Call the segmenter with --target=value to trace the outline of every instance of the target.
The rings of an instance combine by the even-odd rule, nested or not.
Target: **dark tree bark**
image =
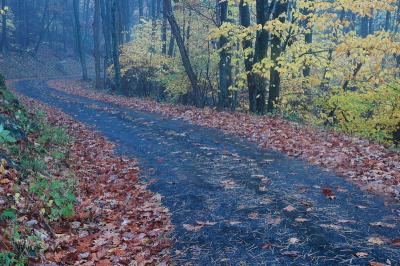
[[[279,98],[280,94],[280,87],[281,79],[280,74],[276,68],[272,66],[270,73],[270,81],[269,92],[267,112],[273,112],[275,109],[275,101]],[[282,52],[282,45],[280,36],[272,35],[271,46],[271,59],[274,64],[274,66],[278,66],[278,59]],[[285,22],[285,18],[281,16],[287,11],[288,7],[288,2],[285,0],[280,0],[277,4],[276,8],[273,13],[273,19],[278,19],[283,23]]]
[[[203,100],[201,94],[200,88],[198,84],[197,76],[193,69],[182,38],[179,27],[173,14],[171,3],[171,0],[163,0],[164,10],[165,13],[171,28],[171,31],[174,36],[180,52],[182,63],[185,69],[187,75],[191,83],[192,89],[192,100],[195,105],[199,107],[203,106]]]
[[[38,40],[37,40],[35,48],[33,54],[35,57],[37,54],[44,37],[47,30],[51,23],[49,19],[49,0],[46,0],[45,3],[44,9],[41,21],[41,29]]]
[[[368,26],[368,34],[374,34],[375,29],[374,28],[374,11],[372,8],[371,13],[371,17],[369,17]]]
[[[257,110],[256,107],[256,89],[255,76],[253,72],[252,73],[253,67],[253,55],[248,56],[244,60],[247,79],[248,92],[249,96],[249,111],[255,114]],[[249,5],[242,0],[241,0],[239,6],[240,24],[245,27],[250,27],[251,23]],[[242,45],[244,50],[251,49],[253,45],[251,40],[244,40]]]
[[[307,7],[302,10],[302,14],[307,17],[303,22],[303,28],[308,32],[306,32],[304,37],[305,39],[305,43],[307,44],[311,44],[313,41],[313,36],[312,29],[307,27],[310,21],[308,17],[310,15],[310,11]],[[303,72],[303,76],[306,77],[310,76],[311,72],[311,69],[309,65],[305,65]],[[309,2],[313,1],[314,0],[309,0]],[[344,18],[343,16],[342,21]],[[344,14],[344,11],[343,12]]]
[[[227,37],[221,36],[219,40],[218,48],[220,49],[219,74],[219,79],[218,108],[223,109],[228,108],[230,104],[229,101],[229,88],[232,84],[231,63],[230,57],[228,52],[225,46],[228,42]],[[218,1],[218,13],[220,24],[221,26],[225,22],[227,22],[228,16],[227,18],[228,12],[228,1]]]
[[[138,0],[139,17],[139,19],[143,18],[144,14],[143,0]]]
[[[84,81],[88,80],[88,76],[87,72],[86,61],[82,45],[82,40],[80,23],[79,12],[79,0],[73,0],[73,7],[75,22],[75,32],[77,43],[77,47],[80,61],[82,70],[82,77]]]
[[[255,51],[254,58],[254,62],[257,63],[261,62],[263,59],[267,57],[269,42],[269,38],[268,33],[265,29],[260,29],[256,34]],[[256,92],[256,112],[260,114],[264,114],[266,105],[266,79],[258,75],[257,75],[255,79],[257,91]],[[256,16],[257,24],[264,26],[268,19],[270,15],[267,15],[268,1],[266,0],[256,0]],[[270,11],[274,5],[276,1],[273,0],[271,4]],[[254,97],[252,95],[252,100]]]
[[[368,16],[364,16],[361,18],[360,35],[360,36],[364,38],[368,36],[369,32],[369,18]]]
[[[94,45],[94,49],[95,71],[95,85],[96,89],[100,89],[101,87],[101,74],[100,49],[100,19],[101,13],[100,0],[94,0],[94,14],[93,29]]]
[[[162,48],[162,53],[166,55],[167,53],[167,22],[168,22],[166,17],[164,13],[163,14],[163,18],[161,30],[161,34]]]
[[[386,11],[385,23],[384,30],[388,32],[389,30],[390,32],[391,26],[391,13],[390,11]]]
[[[168,49],[168,55],[172,57],[174,55],[175,39],[173,35],[174,34],[170,34],[173,36],[170,37]]]
[[[7,31],[7,12],[4,12],[2,16],[2,34],[1,47],[1,51],[4,55],[6,53],[8,48]],[[2,9],[4,10],[6,6],[6,0],[2,0]]]
[[[102,29],[104,37],[104,48],[105,52],[104,61],[104,81],[106,81],[106,77],[107,75],[106,71],[107,69],[111,64],[110,62],[112,57],[111,52],[111,33],[110,29],[111,25],[110,14],[111,10],[110,1],[106,0],[102,0],[100,1],[101,7]]]
[[[112,6],[111,9],[111,29],[112,45],[112,49],[114,68],[115,75],[114,78],[115,86],[115,90],[121,92],[121,75],[120,71],[119,52],[119,43],[118,36],[119,38],[118,21],[118,16],[117,12],[118,6],[118,1],[120,0],[113,0]]]

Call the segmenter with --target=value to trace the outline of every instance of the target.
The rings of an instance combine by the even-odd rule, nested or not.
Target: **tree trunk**
[[[367,16],[363,16],[361,19],[361,23],[360,36],[364,38],[368,36],[369,32],[369,17]]]
[[[302,10],[302,14],[307,17],[305,18],[303,22],[303,27],[306,31],[304,38],[305,38],[305,43],[307,44],[311,44],[313,41],[313,37],[312,28],[309,28],[308,25],[310,21],[308,17],[310,15],[310,11],[307,7]],[[303,76],[305,77],[309,77],[311,73],[311,69],[309,65],[305,65],[304,69],[303,70]],[[343,15],[345,12],[346,11],[343,11]],[[342,21],[344,18],[343,16]],[[308,2],[310,2],[309,0]]]
[[[167,17],[166,19],[165,14],[163,14],[163,18],[161,30],[161,34],[162,48],[162,52],[165,56],[167,53]]]
[[[390,11],[386,11],[385,23],[385,27],[384,28],[386,32],[390,31],[391,27],[391,13]]]
[[[4,55],[7,51],[8,46],[7,33],[7,12],[4,12],[2,16],[2,36],[1,47],[1,51]],[[2,9],[4,10],[6,6],[6,0],[2,0]]]
[[[93,28],[94,48],[95,71],[95,85],[96,89],[100,89],[101,87],[101,73],[100,50],[100,7],[100,0],[94,0],[94,15]]]
[[[186,73],[191,83],[192,89],[192,94],[193,100],[192,98],[194,104],[199,107],[203,106],[203,100],[201,94],[200,88],[198,84],[197,77],[193,69],[185,47],[184,42],[181,35],[179,27],[176,21],[172,11],[171,0],[163,0],[164,7],[164,11],[170,25],[172,34],[173,34],[179,49],[183,66],[184,66]]]
[[[82,47],[82,42],[81,31],[79,15],[79,0],[73,0],[73,7],[75,22],[75,30],[77,43],[77,47],[80,60],[82,69],[82,75],[84,81],[88,80],[86,61],[84,53]]]
[[[218,48],[220,49],[219,74],[219,90],[218,99],[219,97],[218,106],[221,110],[229,107],[229,88],[232,84],[231,63],[230,56],[225,46],[228,42],[227,37],[221,36],[219,40]],[[216,0],[218,1],[217,7],[218,5],[218,13],[220,24],[221,26],[225,22],[227,22],[228,6],[228,1],[220,1]]]
[[[144,10],[143,5],[143,0],[138,0],[139,17],[139,20],[143,18],[144,15],[143,8]]]
[[[253,67],[253,55],[250,55],[244,59],[246,73],[249,98],[249,111],[255,114],[257,110],[256,107],[256,89],[255,76],[253,72],[252,73]],[[239,6],[240,24],[246,28],[250,27],[251,22],[250,17],[250,11],[248,3],[244,2],[244,0],[240,0]],[[243,50],[252,49],[252,41],[247,39],[243,40]]]
[[[104,47],[105,51],[103,73],[103,78],[104,82],[103,86],[105,87],[105,83],[107,79],[107,69],[111,64],[110,62],[112,57],[111,54],[111,41],[110,28],[111,24],[110,15],[110,1],[108,0],[102,0],[100,1],[101,7],[102,29],[104,37]]]
[[[275,109],[275,101],[279,98],[280,94],[280,87],[281,79],[280,74],[276,68],[278,65],[278,59],[282,52],[282,45],[280,36],[272,35],[271,48],[271,59],[274,64],[270,71],[270,81],[269,92],[267,112],[273,112]],[[283,23],[285,22],[285,18],[280,15],[284,14],[287,11],[288,5],[287,1],[283,0],[279,0],[277,4],[276,8],[273,14],[273,19],[278,19]]]
[[[119,39],[118,41],[119,34],[117,16],[117,5],[119,4],[116,2],[120,0],[113,0],[112,6],[111,9],[111,29],[112,45],[113,49],[112,49],[114,68],[115,76],[114,80],[115,82],[115,90],[119,92],[121,92],[121,75],[120,71],[119,52]]]
[[[266,30],[262,29],[256,32],[256,36],[254,62],[257,63],[261,62],[267,55],[269,42],[268,33]],[[266,96],[266,79],[260,76],[258,74],[255,79],[257,91],[256,92],[256,112],[260,114],[265,114]],[[256,16],[257,24],[264,26],[268,19],[266,14],[267,6],[267,0],[256,0]]]
[[[33,54],[35,57],[37,54],[39,49],[48,27],[50,23],[49,20],[49,0],[46,0],[45,3],[44,9],[41,22],[41,29],[38,40],[37,41]],[[47,26],[46,23],[46,19],[47,21]]]
[[[171,34],[172,36],[170,37],[168,51],[168,55],[172,57],[174,55],[175,39],[172,33]]]
[[[368,34],[374,34],[374,11],[372,8],[371,13],[371,17],[369,18],[368,25]]]

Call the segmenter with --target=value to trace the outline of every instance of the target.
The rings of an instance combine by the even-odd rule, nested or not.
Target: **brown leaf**
[[[196,232],[202,229],[204,227],[201,225],[197,225],[183,224],[183,227],[187,230],[192,232]]]
[[[323,190],[322,191],[325,196],[326,197],[332,200],[336,198],[336,197],[333,192],[332,189],[328,188],[323,188]]]
[[[10,180],[6,178],[0,180],[0,184],[5,185],[11,182],[10,181]]]
[[[284,256],[293,257],[295,257],[299,256],[300,253],[297,251],[287,251],[280,253]]]
[[[271,243],[266,243],[264,244],[263,244],[261,248],[265,250],[265,249],[269,249],[273,247],[273,244]]]
[[[289,205],[283,209],[286,210],[284,211],[290,212],[294,211],[296,208],[291,205]]]
[[[355,256],[359,258],[363,258],[368,257],[369,254],[364,252],[359,252],[355,253]]]
[[[392,241],[392,244],[397,247],[400,247],[400,238],[398,239],[396,239]]]
[[[384,263],[376,262],[370,262],[370,266],[386,266]]]

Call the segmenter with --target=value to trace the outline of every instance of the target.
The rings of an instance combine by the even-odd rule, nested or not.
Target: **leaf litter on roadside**
[[[161,195],[150,192],[144,184],[138,182],[139,167],[136,160],[115,156],[113,152],[114,145],[101,136],[91,131],[84,125],[75,121],[63,113],[38,102],[23,98],[24,102],[33,108],[40,108],[46,111],[48,122],[52,124],[67,127],[68,133],[75,137],[69,149],[70,153],[69,165],[75,174],[80,193],[78,197],[80,203],[75,211],[76,215],[69,220],[66,224],[54,226],[55,237],[52,244],[54,248],[45,253],[46,261],[64,264],[93,265],[125,265],[131,261],[135,261],[140,264],[164,264],[170,260],[168,249],[172,243],[167,234],[172,230],[169,211],[161,205]]]

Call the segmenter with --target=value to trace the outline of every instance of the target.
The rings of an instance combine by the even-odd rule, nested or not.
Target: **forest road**
[[[273,151],[260,149],[256,145],[217,130],[196,126],[178,119],[165,118],[153,113],[147,113],[108,103],[66,93],[50,88],[45,81],[16,81],[15,86],[18,92],[57,108],[98,131],[112,141],[118,144],[118,153],[138,158],[143,170],[143,180],[152,180],[150,189],[162,195],[164,205],[170,209],[175,230],[172,234],[176,241],[171,253],[177,265],[368,265],[373,261],[400,266],[400,248],[393,241],[400,238],[400,207],[398,203],[385,203],[381,197],[365,193],[334,174],[300,160]],[[335,198],[329,197],[330,192],[327,188],[332,189]]]

